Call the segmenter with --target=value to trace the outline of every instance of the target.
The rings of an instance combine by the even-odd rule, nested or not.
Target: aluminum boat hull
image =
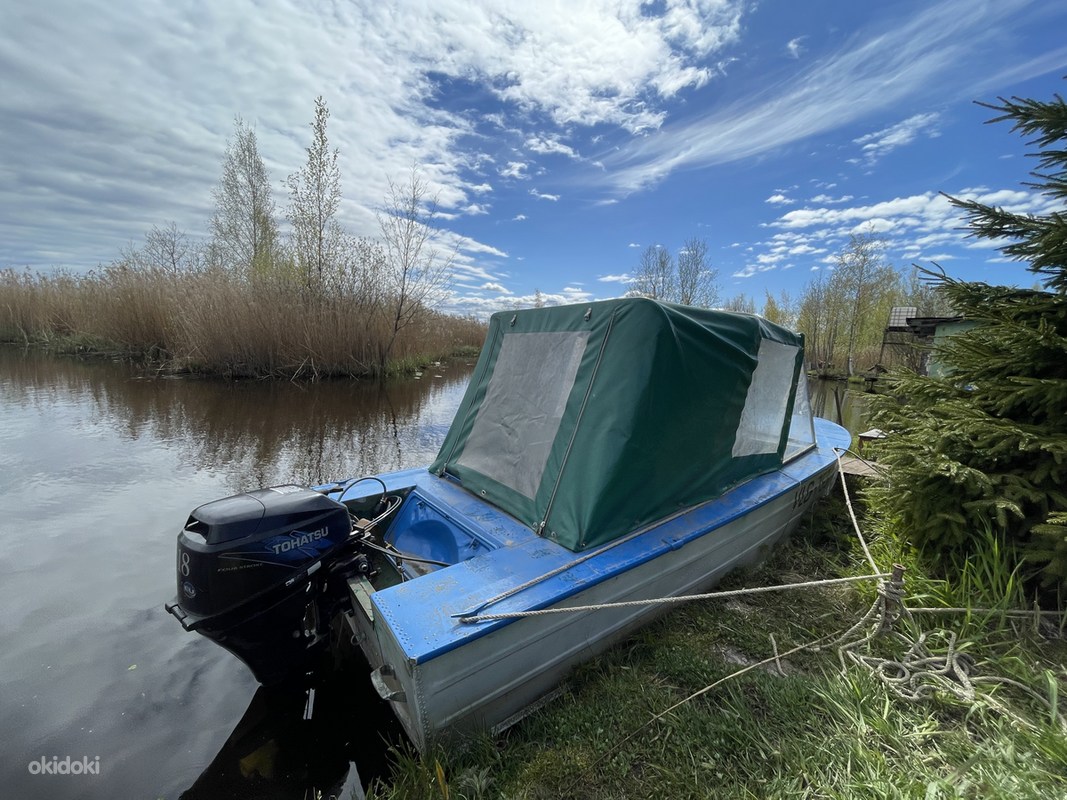
[[[572,669],[614,645],[672,606],[660,604],[467,623],[456,617],[519,585],[531,585],[482,610],[487,614],[603,604],[706,592],[730,571],[762,561],[772,547],[790,533],[835,480],[836,448],[846,448],[851,440],[846,430],[825,420],[816,420],[817,446],[776,471],[745,482],[717,498],[587,554],[578,554],[538,537],[497,510],[428,473],[414,471],[382,476],[392,489],[412,484],[418,501],[437,507],[444,517],[493,547],[486,553],[379,591],[363,578],[351,583],[352,611],[346,616],[355,638],[371,666],[374,685],[389,702],[413,743],[422,751],[434,740],[508,727],[550,697]]]

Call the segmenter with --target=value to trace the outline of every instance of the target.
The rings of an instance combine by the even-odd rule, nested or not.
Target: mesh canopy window
[[[807,377],[802,369],[799,374],[793,412],[790,422],[787,445],[783,461],[791,460],[816,445],[813,417],[809,397]]]
[[[812,428],[790,418],[804,338],[754,315],[694,308],[642,298],[622,298],[579,305],[528,309],[494,314],[478,367],[430,472],[451,479],[474,497],[498,507],[533,530],[576,552],[616,539],[647,524],[718,497],[735,485],[780,468],[790,426],[795,425],[793,452],[800,454]]]
[[[761,339],[759,347],[757,365],[747,392],[745,404],[732,451],[734,457],[762,454],[777,453],[780,442],[780,436],[795,375],[796,358],[799,348],[779,343],[769,339]]]
[[[589,337],[589,332],[510,333],[504,336],[496,363],[478,414],[457,464],[493,477],[498,482],[531,499],[535,496]]]

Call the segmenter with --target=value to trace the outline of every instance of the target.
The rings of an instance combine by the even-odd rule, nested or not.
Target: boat
[[[312,487],[274,486],[214,501],[194,510],[177,538],[177,599],[165,607],[188,629],[201,633],[237,655],[267,685],[306,678],[340,659],[363,658],[370,683],[390,706],[416,748],[479,731],[500,732],[552,697],[570,672],[664,612],[666,605],[649,601],[706,591],[731,570],[758,562],[793,528],[833,483],[838,449],[851,443],[847,430],[812,415],[804,369],[803,336],[754,315],[693,308],[639,297],[494,314],[469,386],[432,465]]]

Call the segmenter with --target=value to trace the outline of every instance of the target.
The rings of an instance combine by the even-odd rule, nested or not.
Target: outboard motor
[[[328,568],[346,554],[352,527],[347,507],[315,490],[288,485],[252,491],[208,503],[194,510],[177,539],[177,600],[165,607],[188,630],[197,631],[234,653],[250,667],[260,684],[272,684],[307,673],[330,620],[322,618]]]

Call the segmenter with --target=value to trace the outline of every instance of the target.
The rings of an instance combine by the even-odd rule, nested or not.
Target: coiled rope
[[[590,770],[647,728],[673,711],[728,681],[774,662],[781,673],[781,658],[807,650],[817,652],[836,647],[843,674],[848,672],[848,662],[867,670],[899,699],[916,703],[942,692],[961,702],[973,705],[980,700],[1017,723],[1034,730],[1036,726],[1012,710],[990,693],[979,690],[976,685],[1006,685],[1017,689],[1047,709],[1050,718],[1067,732],[1067,721],[1059,711],[1055,695],[1048,699],[1024,683],[1000,676],[975,674],[975,660],[960,650],[957,634],[945,629],[922,632],[912,638],[896,629],[902,618],[910,628],[919,629],[912,612],[904,602],[904,566],[896,565],[890,574],[880,572],[863,535],[853,508],[841,460],[845,450],[837,450],[838,466],[842,489],[853,527],[865,555],[875,574],[853,580],[880,579],[877,596],[865,614],[844,632],[821,637],[779,653],[776,642],[771,638],[774,655],[746,666],[715,681],[653,716],[606,750],[582,771]],[[802,588],[843,582],[830,580],[709,594],[708,599],[790,588]],[[906,649],[898,658],[886,658],[870,653],[874,640],[888,636]],[[924,609],[914,612],[974,612],[980,609]],[[934,653],[934,644],[938,639],[944,644]],[[1058,612],[1032,612],[1054,614]]]

